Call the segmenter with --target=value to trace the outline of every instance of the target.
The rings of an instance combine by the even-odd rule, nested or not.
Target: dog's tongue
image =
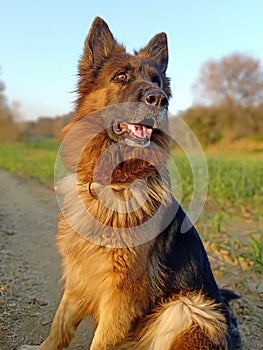
[[[120,125],[122,129],[126,129],[129,133],[131,133],[138,138],[146,139],[150,139],[150,138],[152,134],[152,128],[148,127],[144,125],[139,124],[121,123]]]

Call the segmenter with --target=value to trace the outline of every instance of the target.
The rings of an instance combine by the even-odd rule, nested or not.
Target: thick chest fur
[[[114,309],[120,307],[122,301],[131,307],[129,312],[134,314],[133,318],[140,316],[147,311],[153,296],[149,279],[149,273],[148,254],[152,243],[147,243],[140,247],[132,248],[109,248],[96,245],[81,237],[72,230],[61,214],[57,241],[59,250],[62,256],[63,270],[63,277],[66,289],[71,291],[75,296],[79,295],[79,299],[85,304],[86,312],[94,314],[95,319],[100,319],[100,313],[105,309],[105,305]]]

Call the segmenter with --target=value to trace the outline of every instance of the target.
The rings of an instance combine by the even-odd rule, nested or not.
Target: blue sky
[[[172,113],[189,108],[192,103],[191,87],[198,76],[200,65],[210,58],[219,58],[227,54],[238,51],[250,53],[263,62],[263,0],[223,0],[219,1],[203,0],[168,0],[164,1],[132,0],[128,1],[106,0],[76,0],[72,1],[56,0],[35,1],[31,0],[7,0],[1,2],[0,13],[0,80],[4,81],[9,102],[20,101],[20,112],[25,119],[33,119],[39,116],[52,116],[65,113],[73,110],[76,95],[72,92],[76,86],[77,63],[82,51],[84,41],[94,17],[98,15],[106,20],[116,39],[125,44],[128,51],[145,46],[156,33],[163,31],[167,32],[169,45],[169,65],[168,74],[172,80],[173,98],[169,106]]]

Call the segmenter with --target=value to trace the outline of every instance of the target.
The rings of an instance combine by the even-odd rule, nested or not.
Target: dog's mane
[[[73,174],[77,174],[78,181],[85,184],[94,181],[94,176],[103,184],[108,184],[109,182],[113,184],[122,183],[130,183],[137,179],[153,177],[157,177],[165,172],[167,173],[166,166],[169,156],[169,138],[167,134],[158,130],[154,131],[150,147],[144,148],[128,146],[121,142],[117,143],[110,139],[104,125],[99,111],[82,118],[78,121],[74,120],[63,130],[62,138],[64,139],[62,152],[63,160],[66,166]],[[114,170],[110,179],[106,173],[110,169]]]
[[[169,141],[167,136],[158,131],[154,135],[150,147],[144,148],[126,146],[124,143],[112,141],[104,129],[100,110],[76,122],[74,120],[64,131],[64,139],[62,153],[64,163],[73,175],[61,186],[66,194],[64,209],[73,222],[73,226],[80,226],[85,227],[85,231],[97,235],[93,227],[89,227],[93,221],[84,214],[88,212],[94,220],[110,228],[110,237],[114,228],[130,229],[129,234],[125,233],[121,239],[134,242],[138,239],[133,237],[133,229],[153,218],[160,207],[167,208],[171,203],[170,181],[166,165],[169,154]],[[158,235],[160,223],[155,226],[156,233],[149,233],[154,236]],[[71,203],[68,208],[66,202]],[[81,201],[76,200],[79,196]]]

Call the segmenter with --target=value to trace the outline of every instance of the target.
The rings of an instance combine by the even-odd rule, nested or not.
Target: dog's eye
[[[127,72],[120,72],[116,74],[114,78],[115,81],[118,82],[126,82],[128,81],[128,77],[126,73]]]
[[[156,86],[160,87],[161,86],[161,82],[159,77],[158,76],[154,76],[151,80],[153,84],[154,83]]]

